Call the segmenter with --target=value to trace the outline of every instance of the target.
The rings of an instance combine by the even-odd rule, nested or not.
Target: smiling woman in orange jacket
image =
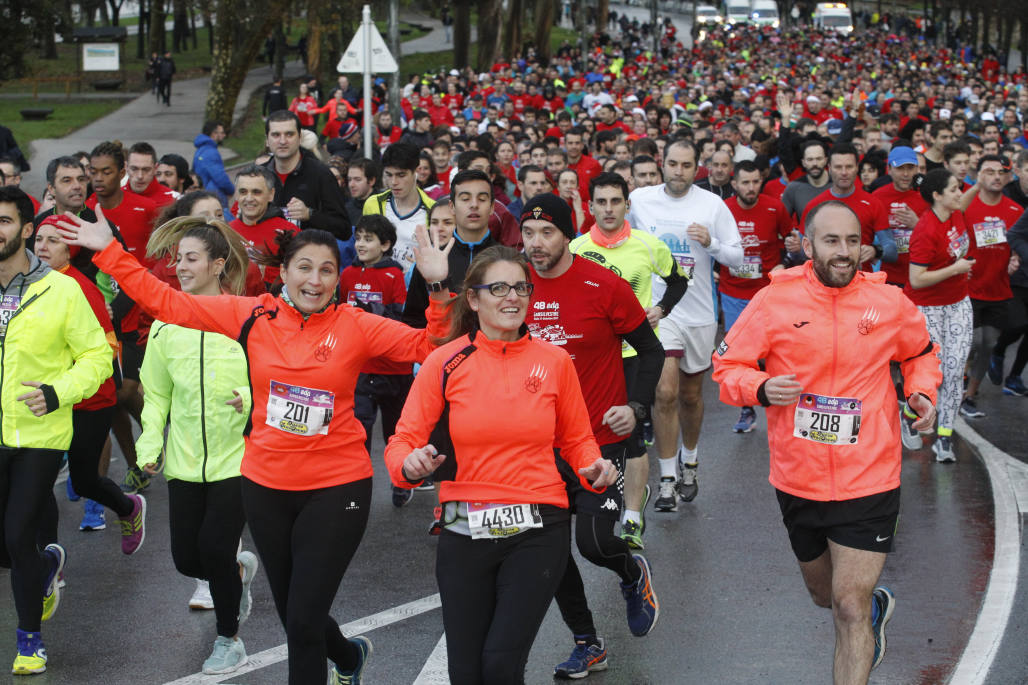
[[[405,362],[422,361],[432,349],[431,336],[445,335],[444,294],[435,294],[427,312],[429,329],[419,330],[335,301],[340,260],[336,239],[329,233],[314,229],[279,236],[278,257],[267,257],[280,267],[284,286],[280,297],[193,296],[174,290],[147,272],[115,242],[100,209],[96,224],[69,217],[59,223],[64,240],[99,251],[94,260],[146,311],[163,322],[219,333],[239,341],[247,355],[253,403],[251,424],[241,468],[244,506],[250,528],[268,578],[278,612],[288,635],[290,685],[325,682],[327,657],[335,663],[334,681],[359,683],[372,643],[362,636],[347,640],[328,612],[344,573],[364,533],[370,504],[372,465],[364,445],[365,433],[353,412],[354,393],[359,370],[373,357]],[[446,260],[448,250],[419,250],[419,263],[430,268],[435,260]]]
[[[601,458],[573,362],[565,350],[531,337],[524,324],[532,286],[525,257],[509,247],[495,246],[482,251],[467,270],[463,291],[455,301],[451,342],[429,355],[417,376],[384,458],[395,486],[412,488],[442,466],[440,496],[444,511],[436,568],[446,633],[450,681],[455,685],[523,682],[525,664],[534,639],[564,571],[570,548],[570,518],[565,485],[554,461],[553,447],[577,471],[584,487],[597,492],[616,481],[618,473],[609,460]],[[451,446],[425,445],[439,420],[449,421]]]

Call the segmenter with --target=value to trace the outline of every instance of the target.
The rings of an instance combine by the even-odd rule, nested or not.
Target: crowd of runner
[[[647,513],[671,513],[699,496],[701,433],[750,433],[764,415],[769,436],[771,477],[803,578],[815,604],[832,609],[836,630],[835,683],[862,683],[883,657],[895,596],[879,580],[898,520],[901,450],[930,446],[938,463],[953,462],[956,417],[982,418],[976,397],[986,376],[1012,398],[1027,396],[1028,331],[1028,80],[997,62],[872,26],[852,36],[814,31],[707,27],[687,49],[671,23],[662,24],[660,53],[649,52],[651,28],[622,17],[580,52],[567,44],[545,65],[528,54],[480,74],[456,69],[411,77],[395,113],[376,84],[372,149],[363,149],[361,99],[345,76],[328,93],[308,78],[290,102],[280,81],[265,97],[267,149],[260,157],[227,173],[216,148],[226,134],[222,122],[205,123],[193,163],[147,144],[112,141],[50,160],[40,201],[18,189],[24,159],[0,158],[0,491],[3,518],[0,563],[10,568],[18,625],[14,674],[41,673],[48,662],[40,628],[57,610],[67,555],[58,540],[54,480],[66,458],[69,499],[84,498],[81,530],[103,529],[108,508],[119,518],[124,554],[136,553],[147,535],[145,491],[162,471],[167,482],[174,568],[198,582],[189,607],[214,610],[217,635],[202,672],[228,674],[248,661],[239,630],[251,612],[251,584],[262,567],[287,637],[290,683],[343,683],[359,683],[373,646],[366,636],[344,636],[328,611],[369,519],[372,461],[385,460],[396,508],[422,489],[438,502],[428,532],[439,537],[437,568],[452,683],[518,683],[549,603],[556,599],[574,646],[554,676],[575,679],[608,667],[608,651],[572,551],[617,575],[631,633],[646,636],[661,614],[653,574],[644,554]],[[741,407],[733,426],[703,426],[705,381],[711,368],[723,402]],[[106,476],[113,438],[127,462],[121,487]],[[376,421],[387,447],[370,455]],[[247,525],[257,553],[241,548]],[[659,474],[649,477],[651,445]]]

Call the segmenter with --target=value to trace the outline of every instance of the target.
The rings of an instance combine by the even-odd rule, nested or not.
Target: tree
[[[462,69],[469,64],[468,46],[470,42],[470,13],[469,0],[453,0],[454,16],[453,35],[454,47],[454,66],[458,69]]]
[[[508,59],[513,59],[520,50],[522,41],[522,26],[524,21],[525,7],[523,0],[509,0],[509,10],[507,19],[504,23],[504,31],[501,54]]]
[[[481,0],[478,7],[479,13],[478,19],[477,36],[478,49],[476,61],[476,71],[481,72],[488,72],[495,62],[498,55],[501,22],[503,16],[501,0]]]
[[[535,9],[535,27],[534,42],[537,54],[542,63],[548,63],[551,56],[551,49],[550,40],[554,19],[556,3],[552,0],[536,0]]]

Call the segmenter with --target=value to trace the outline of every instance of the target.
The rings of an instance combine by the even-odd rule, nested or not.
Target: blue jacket
[[[196,149],[193,160],[193,168],[204,188],[218,195],[224,205],[228,204],[228,199],[234,194],[235,188],[225,171],[223,162],[215,141],[205,134],[199,134],[194,140],[194,145]]]

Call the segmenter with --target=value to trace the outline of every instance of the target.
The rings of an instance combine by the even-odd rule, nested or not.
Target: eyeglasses
[[[527,297],[531,295],[534,289],[534,283],[524,281],[520,281],[514,284],[504,282],[496,282],[487,284],[471,286],[472,289],[479,290],[487,289],[492,296],[499,297],[506,297],[512,288],[518,296]]]

